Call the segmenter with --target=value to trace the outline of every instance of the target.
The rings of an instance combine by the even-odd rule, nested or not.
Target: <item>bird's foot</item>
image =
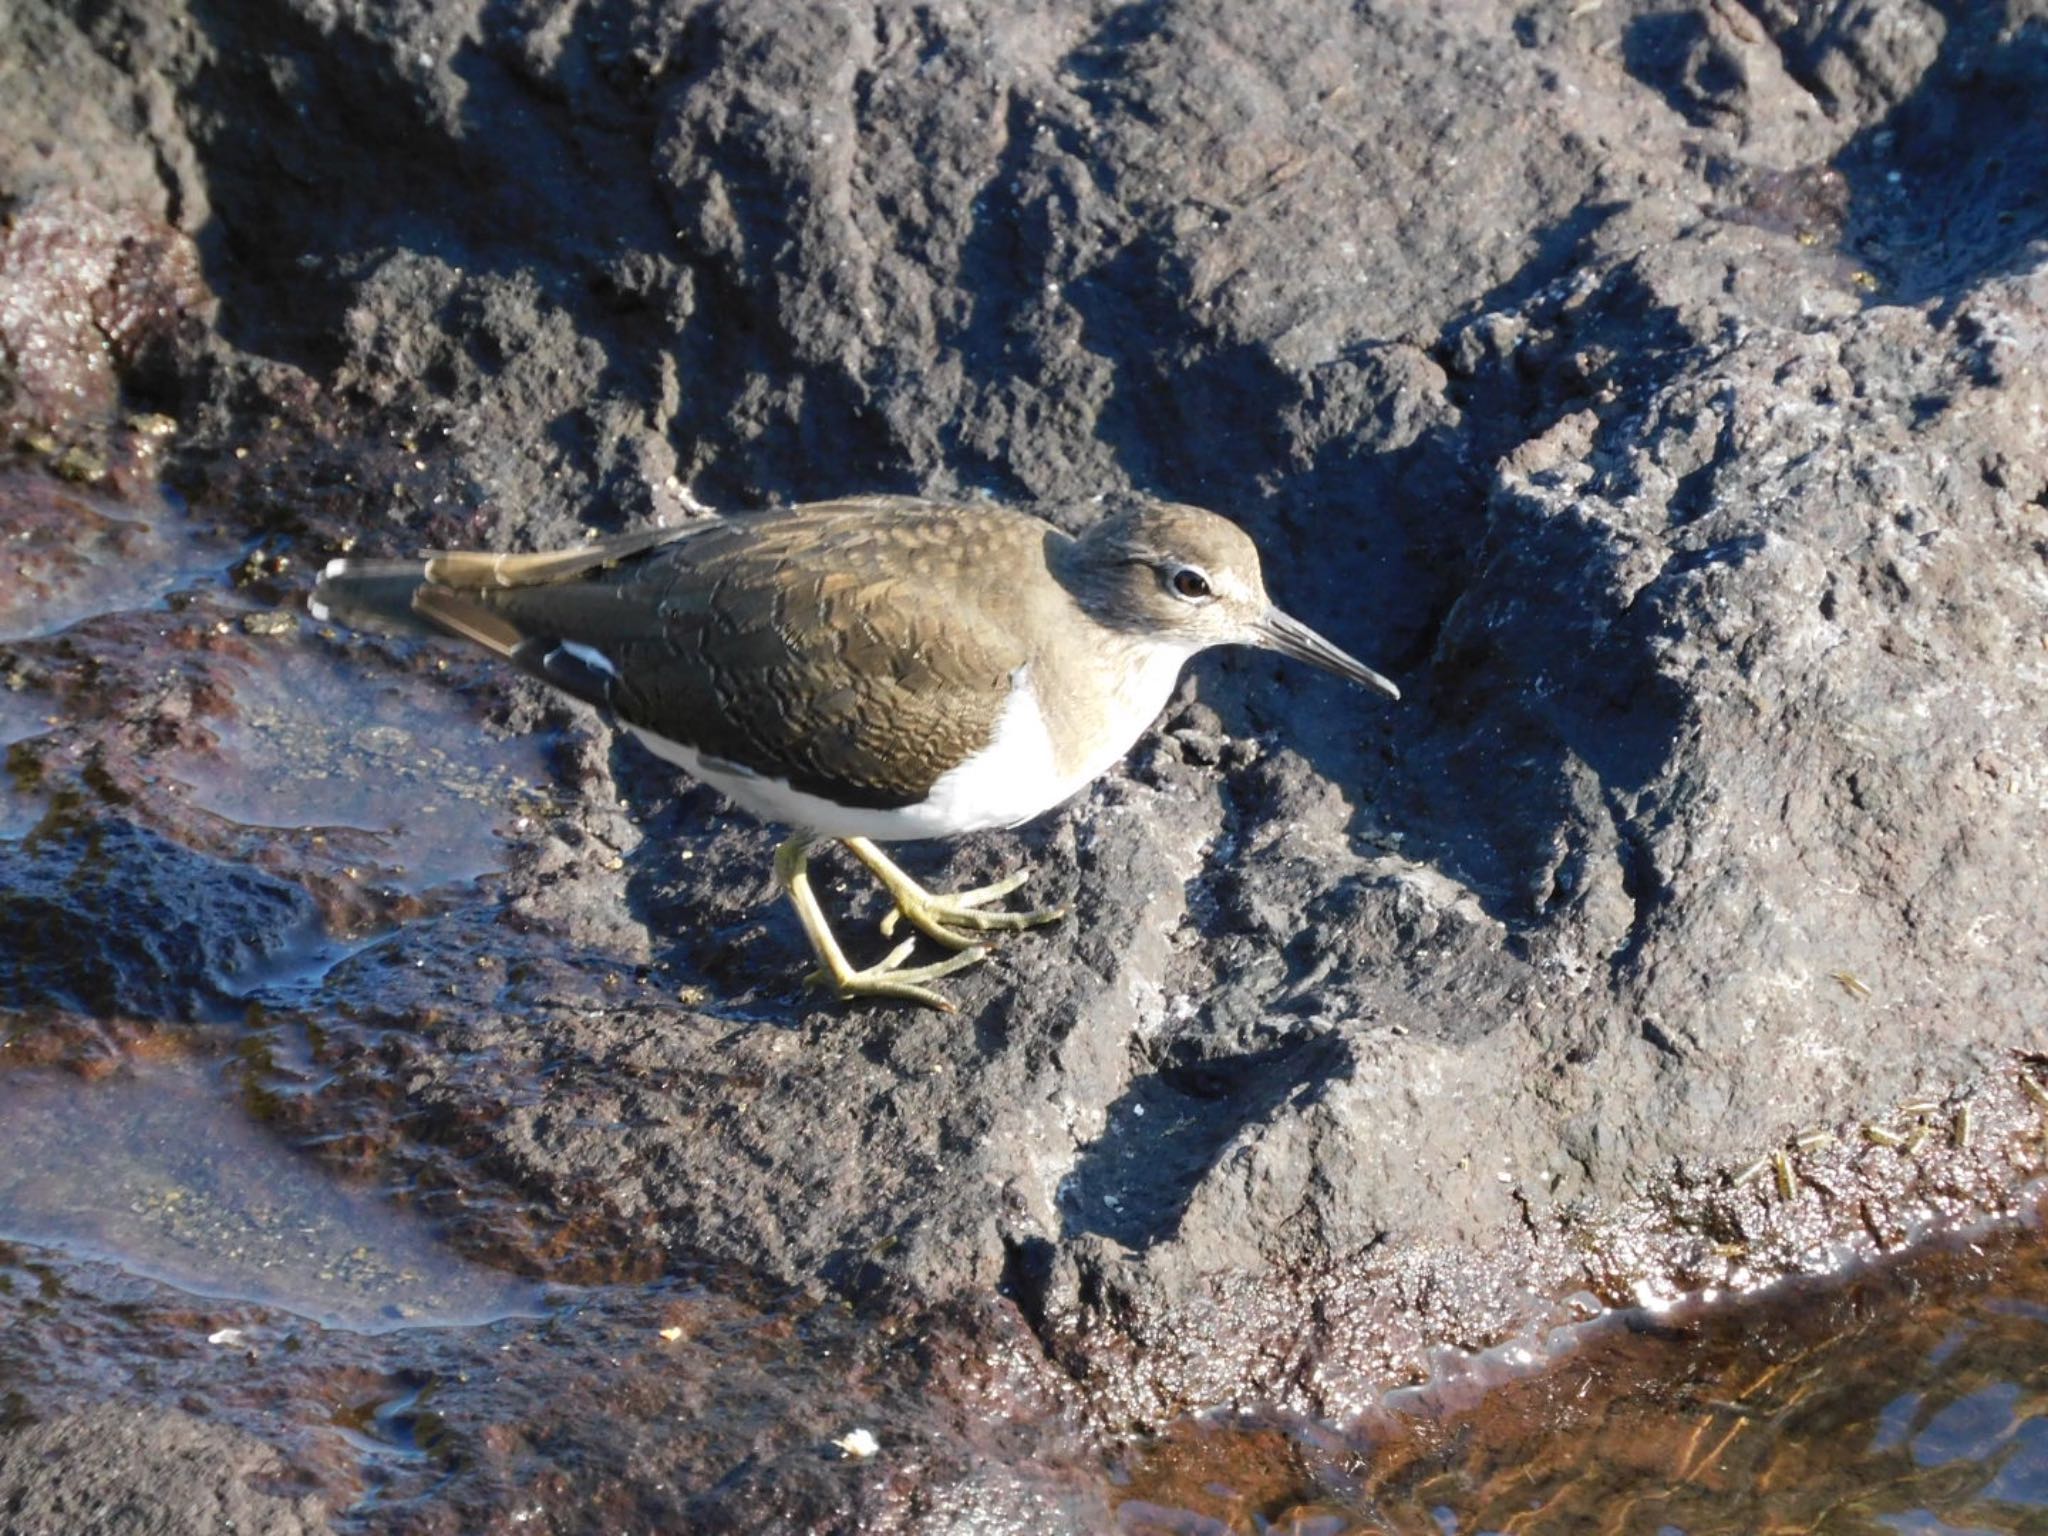
[[[933,893],[913,884],[909,890],[890,890],[894,905],[881,921],[880,928],[885,937],[893,936],[899,922],[906,922],[935,941],[950,948],[964,949],[977,944],[976,935],[1017,931],[1058,921],[1068,915],[1063,907],[1020,911],[986,911],[985,905],[1011,893],[1027,882],[1030,872],[1026,869],[988,886],[957,893]]]
[[[963,952],[982,948],[977,936],[998,932],[1016,931],[1057,921],[1068,915],[1063,907],[1023,911],[987,911],[987,905],[1015,891],[1029,879],[1030,871],[1022,869],[990,885],[952,894],[929,892],[864,838],[850,838],[842,841],[881,882],[894,904],[880,925],[884,937],[892,937],[901,920],[941,945]]]
[[[898,942],[882,960],[861,970],[852,966],[833,935],[806,874],[810,837],[799,834],[788,839],[776,850],[776,879],[788,894],[821,965],[806,980],[836,990],[842,998],[882,998],[911,1002],[949,1012],[957,1011],[953,1002],[924,984],[956,973],[984,960],[989,952],[970,933],[1024,928],[1064,917],[1063,910],[988,913],[981,908],[1020,886],[1027,876],[1021,872],[989,886],[947,897],[927,892],[864,839],[845,839],[846,846],[874,872],[896,904],[883,932],[892,934],[897,916],[956,953],[941,961],[917,968],[904,965],[918,943],[915,935]]]
[[[988,951],[982,946],[964,947],[947,959],[930,965],[906,969],[903,964],[916,945],[915,937],[901,941],[879,962],[858,971],[843,963],[814,970],[805,978],[809,984],[834,988],[842,998],[875,997],[914,1002],[946,1012],[957,1012],[956,1005],[941,994],[920,984],[959,972],[987,958]]]

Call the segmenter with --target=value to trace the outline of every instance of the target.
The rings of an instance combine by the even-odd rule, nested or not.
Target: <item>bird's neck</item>
[[[1193,650],[1184,645],[1124,632],[1105,631],[1085,656],[1085,665],[1062,669],[1049,657],[1035,669],[1034,686],[1051,735],[1061,778],[1079,784],[1097,776],[1121,758],[1164,709]]]

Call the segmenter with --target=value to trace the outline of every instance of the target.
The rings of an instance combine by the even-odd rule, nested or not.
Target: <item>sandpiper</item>
[[[985,958],[985,936],[1058,920],[1061,910],[997,910],[1029,872],[951,896],[927,891],[879,850],[880,841],[945,837],[1022,823],[1059,804],[1117,762],[1163,709],[1187,660],[1212,645],[1246,644],[1278,650],[1398,699],[1396,686],[1269,602],[1253,542],[1231,522],[1198,507],[1143,500],[1071,536],[1032,514],[996,505],[869,496],[632,532],[567,550],[528,554],[441,552],[406,561],[338,559],[328,564],[309,605],[318,620],[429,626],[478,644],[574,697],[607,710],[646,746],[765,821],[795,829],[776,851],[775,870],[831,983],[843,996],[895,998],[949,1010],[953,1004],[927,984]],[[874,874],[894,904],[881,927],[892,938],[899,919],[954,953],[935,964],[907,968],[915,933],[865,969],[848,962],[805,875],[812,847],[835,838]]]

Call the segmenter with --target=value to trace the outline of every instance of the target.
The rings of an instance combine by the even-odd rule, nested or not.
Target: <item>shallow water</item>
[[[173,593],[219,576],[236,556],[240,544],[219,530],[196,525],[159,492],[120,500],[61,480],[36,469],[0,465],[0,527],[4,527],[7,574],[0,578],[0,642],[52,635],[96,614],[153,607]]]
[[[402,1328],[465,1326],[542,1312],[541,1288],[464,1260],[439,1242],[430,1224],[372,1190],[350,1188],[283,1145],[241,1109],[220,1068],[186,1060],[131,1062],[95,1081],[64,1071],[29,1069],[0,1073],[0,1241],[29,1243],[103,1261],[201,1297],[260,1302],[332,1327],[373,1333]]]
[[[337,833],[337,863],[372,865],[381,884],[413,894],[503,868],[502,830],[547,776],[544,744],[530,737],[493,738],[469,701],[423,668],[406,669],[377,654],[342,653],[295,617],[288,578],[257,591],[283,597],[279,607],[234,587],[230,571],[245,547],[149,488],[120,500],[31,469],[0,467],[0,523],[9,564],[0,573],[0,752],[43,736],[95,737],[134,723],[118,701],[97,717],[86,700],[149,692],[152,672],[185,676],[192,722],[133,752],[148,784],[163,783],[186,807],[242,827],[261,830],[327,829]],[[28,774],[0,778],[0,837],[22,837],[49,805]],[[81,651],[112,672],[109,686],[72,694],[68,707],[49,691],[49,676],[74,672]],[[17,664],[8,646],[62,633],[69,650],[56,656],[30,643]],[[111,616],[168,613],[157,625],[138,631]]]
[[[184,786],[190,804],[222,819],[252,828],[351,830],[370,834],[386,879],[415,893],[503,868],[501,832],[547,775],[543,743],[532,737],[493,738],[459,694],[409,673],[383,671],[315,645],[287,642],[262,646],[250,659],[222,659],[216,680],[231,703],[215,728],[216,743],[206,751],[174,750],[152,759],[152,768]]]
[[[35,694],[0,686],[0,764],[4,764],[6,749],[52,729],[61,722],[51,711],[47,701]],[[20,837],[33,827],[44,811],[41,797],[18,792],[10,776],[0,768],[0,839]]]
[[[1640,1532],[1657,1536],[1751,1536],[1755,1533],[2048,1532],[2048,1243],[2039,1226],[1948,1244],[1843,1282],[1790,1285],[1741,1303],[1662,1314],[1613,1314],[1586,1330],[1581,1344],[1549,1370],[1475,1394],[1453,1385],[1399,1397],[1403,1405],[1346,1434],[1295,1420],[1240,1418],[1185,1426],[1120,1466],[1119,1529],[1127,1533],[1458,1533]]]

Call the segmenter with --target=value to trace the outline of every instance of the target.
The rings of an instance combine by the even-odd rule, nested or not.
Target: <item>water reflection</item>
[[[2048,1533],[2048,1245],[2037,1226],[1933,1251],[1844,1283],[1793,1285],[1751,1302],[1679,1315],[1609,1317],[1560,1365],[1456,1406],[1385,1413],[1339,1437],[1325,1427],[1272,1417],[1183,1426],[1128,1464],[1118,1529],[1126,1533],[1454,1533],[1644,1532],[1667,1536],[1752,1536],[1765,1532],[1884,1536],[1897,1532]]]

